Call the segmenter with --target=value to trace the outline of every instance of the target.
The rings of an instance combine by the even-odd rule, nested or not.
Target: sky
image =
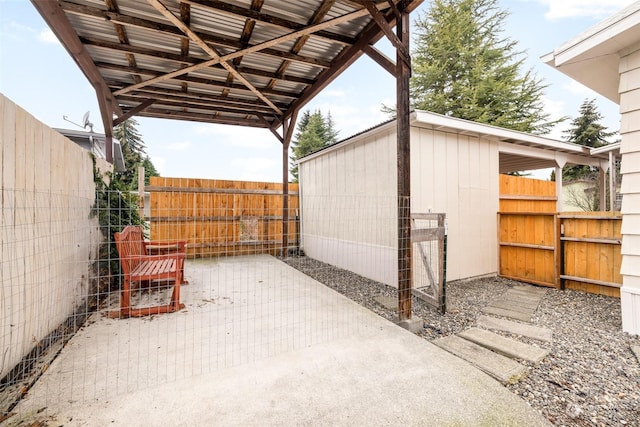
[[[94,90],[66,51],[28,0],[0,0],[0,92],[48,126],[56,128],[82,129],[62,117],[79,124],[87,110],[96,132],[104,132]],[[138,117],[138,129],[147,148],[147,153],[162,176],[175,177],[280,182],[282,175],[281,144],[269,130]],[[582,103],[587,99],[594,99],[603,118],[601,122],[611,131],[618,131],[620,118],[618,106],[545,64],[540,58],[599,22],[632,3],[628,0],[499,0],[499,6],[509,12],[503,35],[517,42],[518,49],[525,52],[527,57],[522,71],[532,70],[547,86],[544,97],[545,107],[552,119],[563,117],[575,118]],[[395,105],[395,78],[367,57],[363,56],[302,109],[312,111],[319,110],[325,115],[330,113],[341,140],[384,121],[388,118],[381,110],[381,105]],[[569,122],[555,128],[549,136],[562,139]],[[427,0],[411,16],[412,22],[429,8],[431,2]],[[390,44],[383,40],[377,46],[391,56]],[[544,179],[548,178],[549,170],[535,172],[532,176]]]

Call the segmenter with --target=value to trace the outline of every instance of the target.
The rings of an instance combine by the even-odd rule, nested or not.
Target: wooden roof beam
[[[166,18],[181,30],[194,42],[214,59],[218,61],[229,73],[233,74],[235,79],[237,79],[266,104],[270,106],[277,114],[282,114],[282,111],[274,104],[259,90],[252,84],[241,74],[236,70],[234,66],[225,61],[221,60],[219,53],[200,38],[179,18],[174,15],[171,11],[158,0],[146,0]]]
[[[125,121],[131,117],[143,111],[149,107],[157,101],[154,99],[147,99],[137,106],[133,108],[117,118],[113,120],[113,126],[116,126]]]
[[[253,100],[240,100],[236,98],[229,98],[216,95],[204,94],[191,91],[187,92],[183,92],[175,90],[162,88],[147,87],[145,88],[131,92],[126,95],[137,97],[147,98],[152,97],[159,100],[164,100],[179,99],[189,103],[191,99],[194,102],[215,102],[238,106],[239,108],[252,109],[261,109],[268,113],[272,110],[259,101]],[[288,106],[282,103],[278,105],[282,108],[286,108]]]
[[[320,6],[314,13],[308,24],[311,25],[321,22],[333,6],[337,0],[323,0],[323,2]],[[306,35],[299,38],[291,49],[290,52],[293,54],[298,54],[301,50],[308,40],[310,36]],[[279,67],[277,71],[278,74],[284,74],[289,66],[291,61],[283,61]],[[266,87],[273,87],[277,82],[275,79],[272,79]]]
[[[187,82],[203,84],[212,87],[216,87],[222,90],[227,88],[244,91],[250,91],[243,84],[233,83],[228,83],[225,81],[215,81],[209,78],[202,78],[200,77],[181,75],[185,73],[181,73],[173,78],[173,80]],[[152,85],[143,85],[139,84],[140,87],[129,90],[123,90],[131,87],[122,88],[125,82],[114,80],[107,83],[115,95],[119,96]],[[273,89],[266,89],[262,89],[263,93],[270,95],[291,98],[296,98],[300,93]],[[144,81],[147,82],[154,80],[167,81],[162,77],[166,76],[162,72],[138,68],[136,72],[153,76],[157,76]],[[112,64],[104,64],[98,63],[106,69],[118,70],[123,67]],[[125,65],[124,70],[129,69]]]
[[[328,85],[339,75],[359,58],[361,57],[368,45],[373,45],[384,35],[374,20],[363,32],[357,43],[346,49],[341,53],[339,58],[335,61],[332,68],[324,71],[313,86],[308,87],[298,99],[292,104],[291,109],[299,109]],[[424,0],[408,0],[405,6],[405,12],[409,13],[417,8]],[[393,26],[396,19],[395,14],[392,10],[391,13],[384,15],[389,25]]]
[[[229,61],[236,57],[246,55],[250,53],[258,52],[262,50],[314,32],[326,28],[370,14],[365,8],[357,11],[308,27],[302,30],[293,32],[267,41],[239,51],[215,58],[197,65],[182,68],[158,77],[136,84],[121,89],[113,94],[118,95],[161,81],[168,80],[189,72],[218,63]],[[358,42],[355,52],[361,52],[364,46],[362,42]],[[350,52],[354,50],[353,46],[347,50]],[[147,0],[157,2],[159,0]],[[341,66],[340,71],[345,70]],[[420,2],[423,0],[414,0]],[[350,60],[349,64],[354,62]]]
[[[140,28],[165,34],[177,36],[185,40],[189,40],[187,36],[174,26],[164,24],[99,9],[62,1],[60,5],[67,12],[97,19],[111,21],[122,25]],[[327,61],[317,59],[298,55],[293,55],[287,52],[268,48],[262,49],[260,53],[269,56],[318,67],[323,68],[328,68],[332,65]],[[202,33],[196,33],[202,40],[211,45],[219,46],[232,49],[242,49],[243,47],[239,41],[221,37],[217,37]],[[95,43],[102,43],[95,39],[80,39],[91,41]],[[130,47],[135,54],[135,47]]]
[[[110,126],[113,119],[113,113],[122,114],[106,83],[102,77],[98,69],[94,64],[92,59],[82,44],[71,24],[67,18],[64,12],[59,6],[57,1],[51,0],[32,0],[33,5],[46,22],[49,27],[53,29],[57,36],[61,39],[62,43],[94,88],[98,97],[98,102],[102,119],[104,126],[105,135],[109,138],[113,136],[113,130]]]
[[[266,14],[252,9],[234,5],[227,2],[216,0],[179,0],[182,2],[216,11],[225,14],[248,19],[277,27],[281,29],[297,31],[305,29],[306,25],[278,17],[272,16]],[[314,32],[315,36],[323,38],[339,44],[348,45],[355,43],[355,39],[326,31],[321,30]]]
[[[313,80],[309,79],[287,75],[282,75],[253,68],[240,66],[241,67],[237,67],[238,71],[244,74],[252,75],[282,81],[295,83],[303,85],[309,85],[313,84]],[[96,62],[96,66],[100,69],[108,69],[125,72],[140,74],[140,73],[145,74],[157,75],[161,73],[147,69],[145,69],[138,67],[132,67],[103,62]],[[165,59],[172,60],[176,62],[196,65],[203,62],[192,59],[187,61],[183,59],[178,55],[171,55],[174,57],[168,57],[168,55],[156,56]],[[210,67],[213,68],[223,68],[218,63]],[[146,50],[146,55],[152,55],[152,51]]]
[[[127,34],[126,29],[123,25],[117,23],[113,23],[114,29],[118,37],[120,44],[125,45],[129,45],[129,42]],[[109,11],[119,13],[119,8],[116,0],[105,0],[105,3]],[[136,60],[134,55],[130,54],[126,54],[127,61],[132,68],[137,66]],[[134,74],[132,77],[136,83],[141,81],[140,76]]]

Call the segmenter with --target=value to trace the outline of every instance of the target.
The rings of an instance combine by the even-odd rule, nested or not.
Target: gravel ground
[[[571,290],[562,291],[548,289],[534,316],[532,324],[553,329],[553,344],[548,344],[517,337],[517,339],[550,349],[550,354],[538,365],[529,364],[528,377],[507,388],[521,397],[557,426],[640,426],[640,363],[630,349],[631,345],[640,345],[640,337],[621,332],[620,300]],[[449,283],[447,287],[448,311],[444,316],[415,298],[412,312],[424,320],[425,326],[419,335],[429,341],[462,331],[474,325],[483,308],[511,287],[522,283],[500,278],[485,278]],[[384,308],[373,299],[378,296],[398,297],[396,289],[306,257],[293,257],[284,260],[290,265],[389,320],[395,320],[396,311]]]

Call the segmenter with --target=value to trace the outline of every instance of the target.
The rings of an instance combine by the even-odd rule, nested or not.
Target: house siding
[[[635,50],[622,56],[620,62],[620,78],[621,138],[621,170],[622,178],[621,193],[623,197],[621,210],[623,218],[622,231],[622,253],[623,257],[621,271],[623,278],[623,285],[621,289],[622,325],[624,331],[633,334],[640,334],[640,160],[640,104],[640,50]]]

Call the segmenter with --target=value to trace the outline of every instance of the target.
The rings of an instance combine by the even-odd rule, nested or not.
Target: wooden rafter
[[[181,3],[180,8],[180,18],[186,26],[190,26],[191,16],[190,9],[190,5],[185,3]],[[190,40],[187,38],[181,38],[181,43],[180,50],[182,57],[189,57],[189,50]],[[182,91],[187,93],[188,89],[188,83],[183,81],[182,86]]]
[[[334,4],[336,0],[324,0],[321,5],[316,11],[310,20],[308,25],[313,25],[321,22]],[[290,53],[296,55],[299,53],[310,37],[308,34],[297,39],[293,47],[291,48]],[[277,75],[284,75],[287,69],[290,65],[292,61],[284,60],[277,70]],[[267,87],[273,88],[278,80],[274,78],[268,83]]]
[[[126,28],[122,25],[117,23],[113,23],[114,29],[118,37],[120,44],[125,46],[130,44],[128,38]],[[109,12],[119,13],[119,9],[116,0],[104,0]],[[134,68],[137,67],[135,56],[132,54],[127,54],[126,57],[130,67]],[[133,78],[136,83],[140,82],[141,80],[140,75],[133,74]]]
[[[244,27],[240,38],[241,49],[248,47],[256,22],[254,19],[248,18],[245,21]],[[251,6],[251,10],[259,12],[264,4],[264,0],[252,0]],[[233,63],[234,66],[237,70],[242,61],[243,57],[234,58]],[[234,74],[229,73],[227,79],[227,83],[232,83],[234,78]],[[228,89],[225,89],[222,94],[225,98],[229,94]]]
[[[222,1],[216,0],[180,0],[190,4],[208,8],[219,12],[256,21],[289,31],[298,31],[303,30],[306,26],[300,23],[278,17],[268,15],[254,10],[250,8],[245,8]],[[355,43],[356,39],[322,30],[314,31],[316,37],[320,37],[333,42],[342,44],[346,46]]]
[[[99,21],[108,21],[119,24],[126,27],[133,27],[153,31],[159,34],[172,35],[188,40],[187,36],[174,26],[112,12],[107,11],[100,9],[63,1],[60,4],[65,11],[76,15],[93,18]],[[294,62],[311,65],[323,68],[329,68],[331,64],[327,61],[317,59],[298,55],[292,55],[286,52],[266,48],[268,49],[262,49],[260,53],[271,57],[290,60]],[[237,40],[232,39],[199,32],[195,32],[199,37],[209,45],[238,50],[242,48],[241,43]],[[95,38],[86,38],[80,37],[90,43],[95,43],[98,45],[105,42]],[[134,54],[136,47],[128,46],[127,49],[131,49]]]
[[[305,86],[313,84],[313,80],[305,78],[288,75],[280,75],[255,68],[241,66],[236,69],[243,74],[263,77],[280,81],[291,82]],[[96,66],[101,69],[119,71],[125,73],[152,75],[153,76],[162,75],[162,72],[154,70],[141,68],[142,67],[133,67],[105,62],[96,62]],[[222,70],[223,68],[220,64],[215,64],[209,68],[213,68]],[[203,62],[193,60],[189,62],[194,65],[200,64]],[[185,63],[183,61],[178,61],[176,57],[175,62]]]
[[[265,48],[269,48],[302,36],[314,33],[319,30],[331,27],[369,14],[368,10],[363,9],[314,25],[309,26],[301,30],[290,33],[247,48],[225,55],[219,57],[216,53],[214,58],[197,65],[185,67],[168,73],[116,91],[114,94],[119,95],[155,83],[171,79],[186,73],[193,71],[219,63],[225,63],[237,57],[260,51]],[[357,51],[362,51],[362,39],[355,45],[358,45]],[[152,2],[156,2],[160,7],[165,8],[156,0],[147,0]],[[198,38],[191,32],[197,40],[206,45],[202,40]],[[171,11],[166,11],[172,16]],[[212,48],[207,48],[213,52]],[[177,24],[179,25],[179,18]]]
[[[270,106],[277,114],[282,114],[282,111],[274,104],[259,90],[251,83],[230,64],[226,61],[221,60],[220,54],[213,48],[212,48],[192,31],[181,19],[177,17],[163,4],[158,0],[146,0],[166,18],[181,30],[194,42],[220,64],[230,73],[266,104]]]

